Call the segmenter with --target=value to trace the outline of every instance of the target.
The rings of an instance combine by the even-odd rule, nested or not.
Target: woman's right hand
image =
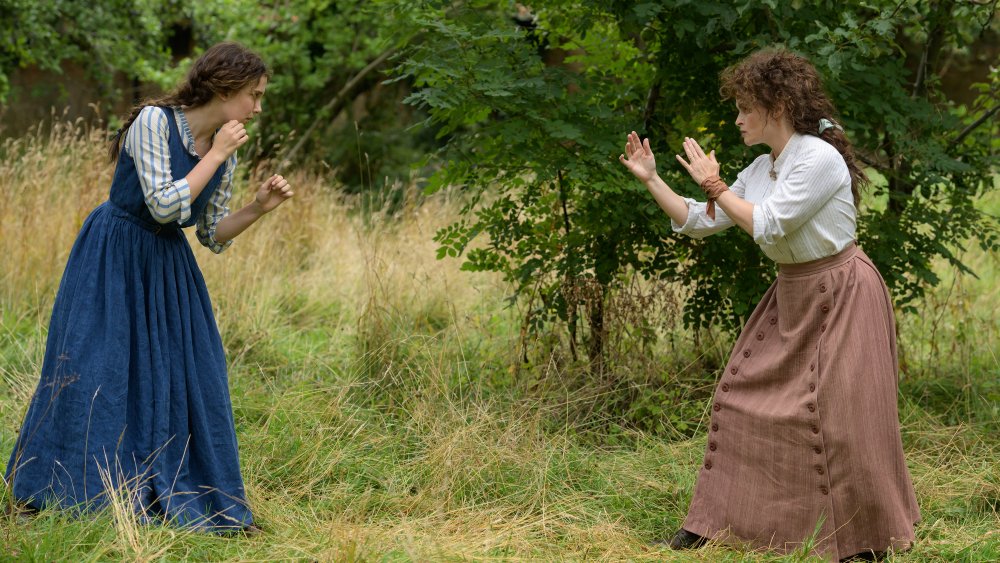
[[[655,159],[650,147],[648,138],[641,141],[635,130],[627,135],[627,140],[625,148],[626,152],[619,157],[620,162],[638,179],[643,182],[647,182],[656,176],[656,168]]]
[[[227,160],[240,147],[247,142],[249,138],[244,125],[240,121],[232,120],[223,125],[215,134],[213,141],[212,150],[218,151],[223,160]]]

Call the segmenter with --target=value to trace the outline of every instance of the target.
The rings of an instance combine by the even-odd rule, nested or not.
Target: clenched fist
[[[212,150],[218,151],[225,161],[240,147],[247,142],[249,138],[244,125],[240,122],[236,120],[231,120],[223,125],[216,133],[213,140]]]

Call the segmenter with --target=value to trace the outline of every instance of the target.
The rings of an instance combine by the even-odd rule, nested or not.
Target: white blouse
[[[778,263],[802,263],[834,255],[854,242],[856,234],[856,209],[853,202],[850,173],[842,156],[833,146],[816,136],[794,133],[774,163],[777,180],[770,178],[771,164],[770,154],[762,155],[741,172],[730,188],[736,195],[753,204],[753,238],[767,256]],[[715,221],[706,216],[706,203],[684,198],[688,205],[687,221],[682,226],[672,221],[673,231],[697,238],[702,238],[723,230],[735,224],[717,204]]]
[[[163,109],[155,106],[146,106],[141,111],[126,133],[123,149],[134,161],[146,204],[153,218],[162,224],[175,221],[182,223],[190,219],[192,198],[186,178],[173,180],[170,165],[169,136],[172,132]],[[232,245],[232,240],[220,244],[215,238],[215,232],[219,222],[231,212],[228,205],[232,195],[234,170],[237,162],[235,152],[226,162],[220,185],[209,198],[209,202],[196,222],[196,235],[200,243],[217,254]],[[185,115],[181,108],[175,106],[172,110],[180,132],[183,145],[190,154],[199,158],[195,150],[195,142]]]

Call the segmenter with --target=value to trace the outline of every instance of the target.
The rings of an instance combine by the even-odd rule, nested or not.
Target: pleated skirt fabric
[[[744,327],[714,394],[707,447],[684,528],[702,536],[746,547],[788,552],[804,548],[835,561],[864,551],[904,550],[912,544],[919,510],[903,454],[897,408],[897,356],[894,320],[890,298],[882,278],[868,257],[854,244],[835,256],[804,264],[784,266]]]
[[[241,528],[252,523],[241,478],[224,353],[205,283],[189,246],[180,229],[151,225],[107,201],[87,218],[72,249],[54,305],[40,380],[6,470],[15,498],[38,507],[54,505],[85,510],[105,506],[111,498],[131,505],[143,518],[160,519],[181,525],[214,529]]]

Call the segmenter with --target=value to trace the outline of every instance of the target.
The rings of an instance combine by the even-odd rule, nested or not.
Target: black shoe
[[[681,528],[676,533],[670,541],[669,546],[672,549],[679,550],[700,548],[707,542],[706,538]]]
[[[840,559],[841,562],[874,561],[882,561],[887,558],[887,553],[884,552],[864,551],[845,558]]]

